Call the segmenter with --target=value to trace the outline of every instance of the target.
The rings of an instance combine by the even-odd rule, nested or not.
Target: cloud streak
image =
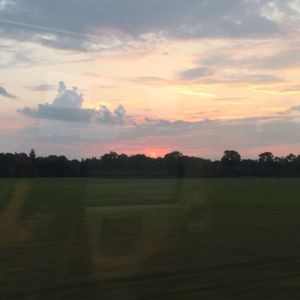
[[[195,68],[184,71],[180,74],[180,79],[183,80],[187,81],[200,79],[209,75],[212,75],[213,73],[213,71],[211,69],[203,67],[197,67],[199,68]]]
[[[57,88],[57,86],[56,85],[46,84],[40,84],[42,85],[38,85],[30,87],[28,88],[34,91],[37,91],[42,92],[56,90]]]

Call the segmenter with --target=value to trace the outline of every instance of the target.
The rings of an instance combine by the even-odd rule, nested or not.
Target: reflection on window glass
[[[59,0],[0,0],[0,299],[122,299],[126,300],[207,299],[300,299],[299,280],[300,262],[299,212],[300,154],[299,133],[300,117],[299,44],[300,1],[214,0],[164,0]]]

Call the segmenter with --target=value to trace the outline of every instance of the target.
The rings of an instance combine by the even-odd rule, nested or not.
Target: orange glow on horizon
[[[149,157],[153,158],[164,157],[166,154],[171,152],[171,150],[170,149],[162,148],[147,148],[140,151],[142,152],[142,153]]]

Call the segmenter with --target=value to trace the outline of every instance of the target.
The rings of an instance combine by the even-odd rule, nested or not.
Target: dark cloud
[[[213,83],[242,83],[257,84],[274,83],[283,82],[284,80],[282,77],[270,74],[254,73],[243,73],[239,74],[230,74],[221,79],[214,79],[209,82]]]
[[[195,68],[184,71],[180,74],[180,79],[183,80],[195,80],[200,79],[209,75],[213,74],[213,72],[211,69],[203,67],[197,67],[199,68]]]
[[[259,58],[254,62],[253,67],[262,69],[266,69],[273,70],[282,69],[295,68],[300,66],[300,48],[296,48],[298,49],[291,49],[279,52],[265,57]]]
[[[16,99],[18,98],[14,95],[8,92],[4,87],[0,86],[0,96],[1,96],[12,99]]]
[[[224,50],[222,54],[219,53],[223,51],[219,49],[210,53],[203,54],[201,58],[195,61],[195,68],[184,70],[179,73],[179,79],[190,81],[199,80],[204,83],[241,83],[260,84],[285,82],[285,79],[279,74],[274,72],[272,69],[283,68],[291,66],[294,60],[297,66],[297,54],[300,60],[299,52],[290,57],[289,54],[289,50],[287,53],[283,52],[280,54],[276,54],[269,56],[255,56],[251,55],[239,57],[237,49]],[[208,75],[214,75],[213,77]]]
[[[56,85],[46,84],[40,84],[42,85],[37,85],[29,88],[32,90],[37,91],[52,91],[57,89],[57,86]]]
[[[291,110],[294,111],[300,112],[300,105],[296,106],[291,107]]]
[[[33,118],[56,120],[70,122],[79,122],[88,123],[92,122],[110,125],[123,125],[126,113],[125,109],[121,104],[113,111],[109,110],[107,107],[102,105],[99,109],[86,109],[81,107],[84,101],[83,95],[79,93],[77,88],[68,89],[64,82],[59,82],[58,95],[56,96],[51,104],[39,104],[37,108],[24,107],[23,109],[17,110],[21,113]]]
[[[204,68],[209,67],[214,69],[225,68],[241,68],[249,70],[265,70],[272,71],[282,69],[296,68],[300,66],[300,48],[293,48],[277,52],[276,53],[276,49],[273,54],[267,55],[259,55],[253,56],[236,57],[237,50],[233,50],[229,51],[219,54],[220,50],[216,51],[198,59],[196,62],[200,68]]]
[[[94,113],[94,110],[86,109],[70,108],[60,107],[56,107],[52,105],[46,104],[41,104],[36,108],[32,108],[26,107],[18,111],[33,118],[47,119],[54,120],[66,121],[75,122],[90,122]]]
[[[117,124],[121,125],[124,124],[124,117],[125,119],[126,112],[125,108],[121,105],[119,105],[114,111],[110,111],[106,106],[101,106],[99,110],[94,110],[94,114],[93,117],[96,122],[104,124]]]
[[[259,88],[260,91],[264,91],[279,94],[299,94],[300,92],[300,85],[279,85],[281,86],[267,87],[263,88]]]
[[[166,79],[159,77],[147,76],[143,76],[141,77],[134,77],[129,79],[129,81],[136,83],[149,85],[158,84],[165,84],[170,83],[170,81]]]
[[[229,147],[244,148],[255,148],[278,145],[296,145],[300,144],[300,134],[299,136],[300,125],[299,120],[291,118],[290,116],[267,116],[263,117],[256,117],[227,120],[204,120],[192,122],[188,122],[180,120],[173,121],[158,119],[146,119],[144,124],[141,124],[124,132],[119,138],[124,141],[137,140],[148,138],[157,138],[161,145],[165,145],[165,141],[171,138],[172,143],[176,143],[185,149],[189,149],[197,152],[203,146],[215,149],[225,149]]]
[[[66,0],[38,1],[34,0],[12,0],[11,4],[0,10],[1,34],[7,37],[25,40],[29,39],[53,47],[68,49],[84,50],[89,48],[89,43],[114,43],[116,35],[128,35],[135,38],[143,39],[148,34],[185,39],[190,38],[221,38],[225,37],[234,38],[252,38],[269,37],[280,32],[280,24],[268,17],[264,16],[263,12],[267,2],[251,0],[229,0],[225,1],[213,0],[208,1],[204,0],[150,0],[79,0],[71,3]],[[102,40],[104,35],[106,39]]]
[[[209,84],[238,84],[242,83],[249,84],[259,84],[276,83],[280,83],[286,81],[281,77],[276,75],[265,73],[251,72],[245,72],[237,73],[231,72],[226,74],[215,75],[213,78],[208,76],[214,72],[210,70],[205,68],[201,68],[190,69],[186,71],[181,72],[180,75],[181,80],[190,81],[198,81],[202,83]]]

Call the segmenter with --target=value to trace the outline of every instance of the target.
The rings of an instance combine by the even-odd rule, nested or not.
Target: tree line
[[[31,150],[29,154],[23,153],[0,153],[0,178],[7,178],[30,177],[193,177],[197,178],[224,177],[240,177],[244,176],[263,177],[300,177],[300,155],[290,154],[284,157],[276,157],[270,152],[265,152],[260,154],[257,159],[242,159],[240,154],[234,150],[226,150],[220,160],[212,160],[196,157],[187,156],[177,151],[172,152],[167,154],[163,157],[153,158],[142,154],[132,155],[120,154],[113,152],[108,153],[98,158],[94,157],[80,160],[75,159],[71,160],[64,156],[51,155],[46,157],[37,156],[34,150]]]

